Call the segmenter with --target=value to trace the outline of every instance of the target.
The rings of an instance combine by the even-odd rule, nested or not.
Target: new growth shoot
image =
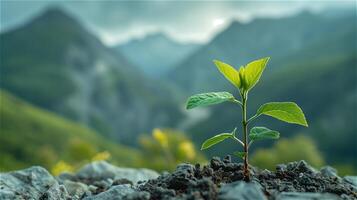
[[[227,139],[232,139],[242,146],[243,151],[239,151],[232,153],[244,160],[244,180],[249,181],[250,177],[248,158],[249,149],[253,142],[264,139],[278,139],[280,135],[278,131],[271,130],[265,127],[252,127],[248,133],[249,123],[262,115],[267,115],[285,122],[302,125],[307,127],[308,125],[303,112],[297,104],[293,102],[272,102],[264,104],[257,110],[256,114],[248,118],[247,115],[247,104],[249,91],[257,84],[270,58],[266,57],[261,59],[250,62],[245,66],[241,66],[238,71],[230,65],[220,61],[214,60],[215,65],[228,81],[233,84],[238,91],[241,100],[237,100],[230,92],[214,92],[199,94],[192,96],[188,99],[186,108],[191,109],[196,107],[212,105],[227,102],[231,102],[241,107],[242,123],[242,139],[238,138],[236,128],[230,133],[222,133],[206,140],[202,145],[201,150],[209,148]]]

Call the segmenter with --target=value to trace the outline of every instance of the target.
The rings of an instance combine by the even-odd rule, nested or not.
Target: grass
[[[92,130],[58,116],[48,111],[33,106],[13,96],[7,92],[0,90],[0,152],[2,159],[0,159],[0,170],[5,171],[23,168],[33,165],[40,165],[49,169],[55,165],[58,161],[63,160],[74,165],[89,161],[99,152],[108,151],[111,156],[111,162],[121,166],[130,166],[134,167],[143,165],[140,152],[138,151],[104,139],[98,134]]]

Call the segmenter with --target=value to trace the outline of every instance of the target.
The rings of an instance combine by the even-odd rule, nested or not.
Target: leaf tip
[[[293,124],[297,124],[305,127],[309,127],[309,126],[304,116],[304,119],[302,121],[298,122],[293,122]]]
[[[264,59],[263,57],[264,63],[265,66],[264,67],[266,66],[270,60],[271,57],[265,57]]]
[[[308,127],[309,127],[309,126],[306,120],[305,121],[303,125],[303,126]]]
[[[218,67],[218,66],[221,62],[221,61],[214,59],[213,62],[217,67]]]
[[[186,102],[186,110],[188,110],[192,108],[192,105],[190,103],[190,97]]]

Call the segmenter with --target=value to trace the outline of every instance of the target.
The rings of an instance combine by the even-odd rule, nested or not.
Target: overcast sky
[[[29,1],[8,1],[0,0],[1,12],[0,27],[0,31],[10,29],[24,23],[47,8],[52,6],[59,6],[66,10],[81,21],[88,28],[98,35],[103,42],[109,45],[127,41],[133,38],[142,37],[149,33],[160,31],[165,33],[172,38],[184,42],[205,42],[210,39],[216,33],[229,24],[231,20],[238,20],[242,22],[248,22],[256,17],[280,17],[294,14],[302,10],[310,10],[314,12],[318,12],[325,9],[336,7],[356,7],[356,1],[354,0],[344,2],[340,1],[267,1],[263,0],[257,1],[89,1],[59,1],[53,0]]]

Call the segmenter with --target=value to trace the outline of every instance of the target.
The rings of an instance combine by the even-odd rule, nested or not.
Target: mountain
[[[0,162],[0,170],[11,170],[23,168],[35,165],[40,165],[50,169],[58,160],[63,160],[69,163],[77,164],[82,161],[89,161],[97,152],[108,151],[111,155],[112,161],[123,166],[138,166],[141,159],[138,151],[118,144],[105,139],[92,130],[86,128],[45,110],[33,106],[17,98],[5,91],[0,90],[0,119],[0,144],[0,153],[1,157]]]
[[[171,70],[174,66],[178,64],[197,49],[198,49],[199,45],[198,44],[180,43],[173,40],[162,33],[155,33],[147,35],[143,38],[139,39],[135,39],[123,44],[118,45],[114,47],[116,51],[123,55],[132,63],[137,66],[147,75],[154,78],[157,78]]]
[[[208,44],[202,47],[184,61],[169,72],[168,79],[175,81],[178,85],[190,94],[210,90],[218,90],[226,88],[228,85],[223,77],[217,78],[217,70],[214,66],[212,60],[217,59],[238,67],[252,60],[268,56],[272,58],[269,65],[271,71],[278,70],[290,62],[289,57],[318,44],[327,44],[333,42],[337,38],[341,38],[351,35],[355,29],[353,25],[356,16],[352,13],[345,13],[345,15],[333,18],[315,14],[306,11],[294,16],[278,19],[258,18],[247,24],[243,24],[237,21],[232,22],[228,28],[219,34]],[[342,54],[355,50],[355,44],[346,38],[338,43],[334,46],[328,44],[328,48],[317,49],[322,53],[334,55]],[[303,60],[298,60],[298,62],[304,62],[320,52],[311,52],[312,54],[306,54]]]
[[[122,142],[133,143],[137,134],[150,131],[155,127],[167,126],[171,127],[179,121],[182,115],[175,101],[175,95],[163,84],[148,79],[134,66],[128,62],[124,57],[103,45],[96,37],[89,32],[77,21],[67,13],[57,8],[53,8],[46,11],[22,27],[0,34],[1,46],[0,87],[35,105],[55,112],[70,119],[80,122],[92,128],[105,135]]]
[[[335,17],[304,12],[294,16],[278,19],[257,19],[247,24],[234,23],[176,68],[170,73],[169,78],[173,80],[186,92],[187,96],[194,93],[226,90],[237,93],[218,71],[212,62],[213,59],[219,59],[237,67],[252,60],[271,55],[271,59],[258,85],[250,92],[249,103],[249,115],[253,115],[261,104],[271,101],[295,101],[302,107],[309,122],[309,128],[303,128],[293,125],[288,125],[264,116],[251,125],[267,126],[280,131],[283,137],[290,137],[299,133],[303,133],[313,138],[323,153],[328,162],[345,163],[352,164],[357,170],[356,153],[356,138],[357,126],[356,122],[357,98],[357,57],[356,43],[357,31],[355,14],[347,13]],[[194,139],[198,144],[214,134],[228,131],[239,125],[239,109],[230,104],[222,104],[208,109],[210,116],[188,129]],[[222,155],[238,149],[234,143],[226,143],[206,152],[211,155]],[[271,141],[261,143],[254,147],[271,145]]]

